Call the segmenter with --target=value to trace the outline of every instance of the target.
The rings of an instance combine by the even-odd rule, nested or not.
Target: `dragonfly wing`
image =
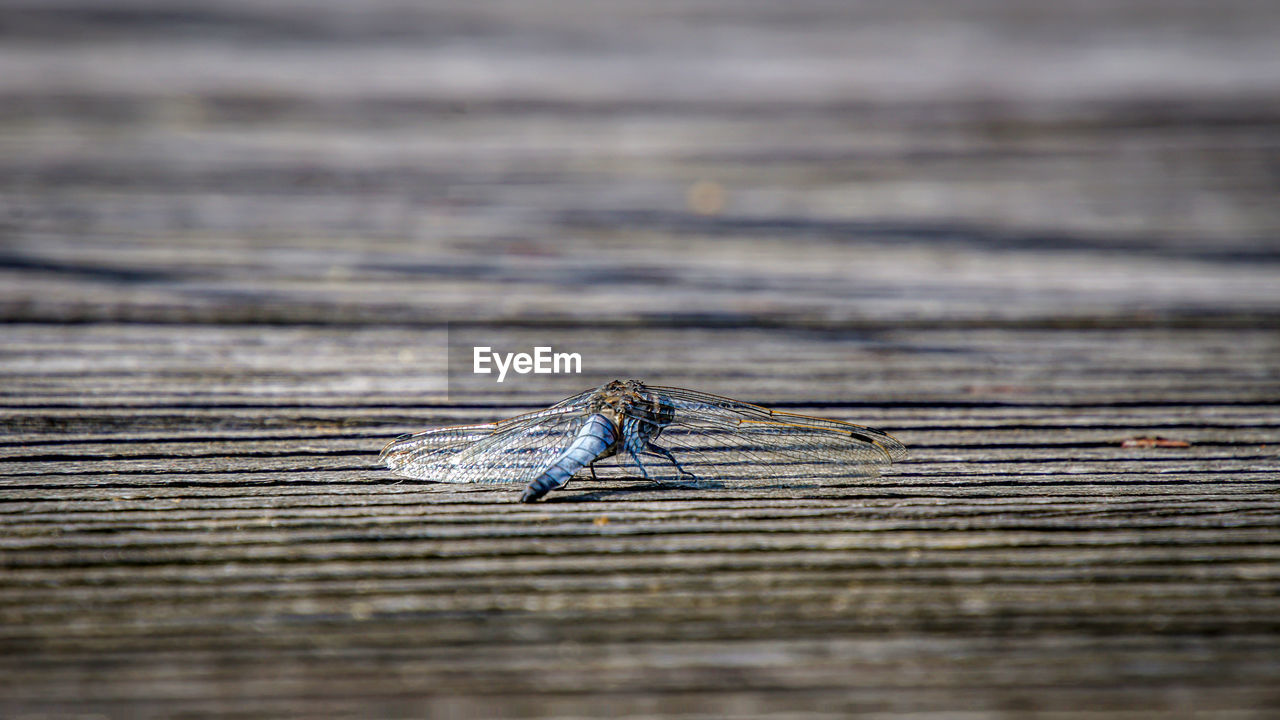
[[[876,475],[882,466],[906,457],[906,448],[893,437],[879,430],[835,420],[773,410],[723,397],[676,388],[650,387],[650,391],[672,408],[671,419],[656,444],[666,446],[686,470],[700,476],[714,476],[726,478],[789,477],[843,477]]]
[[[585,408],[593,397],[599,392],[599,388],[592,388],[558,402],[551,406],[548,410],[553,410],[564,407],[581,407]]]
[[[515,417],[498,423],[440,428],[398,438],[383,449],[380,458],[392,471],[404,476],[433,481],[463,483],[528,483],[542,473],[556,457],[566,451],[588,416],[578,406],[561,404],[548,409]]]

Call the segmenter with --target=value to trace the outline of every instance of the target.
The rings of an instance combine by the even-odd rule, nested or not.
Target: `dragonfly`
[[[779,411],[721,396],[674,387],[652,386],[637,380],[615,380],[560,401],[551,407],[493,423],[444,427],[399,436],[384,447],[379,458],[393,473],[410,478],[451,483],[509,483],[525,485],[520,502],[532,502],[565,485],[584,468],[596,479],[596,462],[613,457],[625,473],[661,483],[676,479],[724,481],[874,476],[889,463],[905,459],[908,451],[898,440],[881,430],[830,419]]]

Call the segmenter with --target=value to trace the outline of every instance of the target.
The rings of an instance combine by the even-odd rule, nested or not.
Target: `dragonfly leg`
[[[670,451],[650,441],[647,445],[647,451],[651,453],[664,457],[669,460],[681,475],[685,475],[696,479],[697,476],[683,468]]]
[[[649,480],[650,478],[638,454],[634,450],[628,449],[629,453],[633,459],[636,465],[639,469],[644,479]]]
[[[587,466],[590,471],[592,480],[594,481],[597,480],[596,472],[594,468],[594,462]]]

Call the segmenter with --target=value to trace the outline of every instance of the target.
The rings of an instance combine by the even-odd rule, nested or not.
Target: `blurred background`
[[[0,317],[9,322],[65,322],[420,329],[427,334],[348,336],[368,353],[366,368],[336,367],[288,388],[293,393],[441,396],[445,322],[534,326],[538,338],[588,351],[589,379],[658,373],[669,382],[695,383],[714,353],[692,358],[686,341],[639,347],[560,337],[554,327],[789,327],[881,330],[939,323],[1022,325],[1154,322],[1271,322],[1280,308],[1280,42],[1280,11],[1273,2],[1068,1],[1046,5],[990,0],[951,2],[433,2],[3,0],[0,9]],[[425,376],[409,386],[374,377],[388,367]]]
[[[255,717],[767,716],[992,717],[1276,717],[1280,683],[1280,460],[1280,4],[1271,0],[833,1],[0,0],[0,716]],[[790,488],[665,489],[626,480],[574,484],[535,506],[516,505],[512,488],[417,482],[391,476],[375,459],[388,438],[435,425],[495,421],[615,377],[636,377],[886,428],[913,453],[882,476]],[[448,351],[482,344],[517,352],[542,344],[583,355],[583,375],[489,387],[450,383]]]

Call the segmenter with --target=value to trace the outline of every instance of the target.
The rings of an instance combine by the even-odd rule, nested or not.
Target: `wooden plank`
[[[515,504],[511,490],[397,481],[372,461],[380,441],[414,425],[470,421],[524,409],[397,401],[384,389],[365,399],[297,395],[303,384],[350,370],[383,389],[411,382],[416,363],[381,365],[363,348],[398,345],[411,332],[381,328],[345,344],[327,330],[272,332],[269,344],[254,344],[255,329],[185,328],[189,350],[150,351],[169,328],[124,325],[69,329],[13,325],[14,338],[62,364],[43,372],[26,360],[4,366],[32,395],[13,394],[5,465],[3,643],[38,664],[7,663],[18,707],[48,707],[38,698],[75,679],[88,706],[135,713],[151,702],[197,714],[224,714],[284,702],[335,715],[351,711],[340,698],[358,694],[388,712],[411,705],[436,711],[581,710],[605,693],[624,709],[687,713],[738,702],[757,715],[790,708],[927,712],[964,699],[982,706],[1038,686],[1035,708],[1174,711],[1170,697],[1191,694],[1199,710],[1271,706],[1280,591],[1275,404],[1246,390],[1274,367],[1271,331],[894,331],[886,344],[919,370],[888,389],[902,404],[822,403],[796,409],[873,420],[896,431],[915,451],[911,460],[879,480],[794,488],[660,489],[626,480],[575,486],[532,508]],[[939,378],[977,368],[995,353],[1029,386],[1019,402],[958,394]],[[818,364],[849,344],[825,332],[775,338]],[[780,355],[750,373],[800,397],[805,386]],[[1158,432],[1189,439],[1188,449],[1123,449],[1124,437]],[[106,357],[121,368],[87,376],[110,393],[95,399],[75,396],[94,357]],[[1173,399],[1189,388],[1188,367],[1222,404]],[[849,372],[882,377],[904,364],[867,359]],[[746,347],[770,332],[721,332],[722,347]],[[907,384],[930,379],[921,396],[950,397],[940,408],[916,401]],[[202,377],[206,347],[236,361]],[[119,402],[134,426],[104,426]],[[1092,369],[1060,380],[1069,363]],[[306,347],[306,367],[289,368]]]
[[[582,353],[584,374],[522,384],[514,381],[488,390],[447,393],[448,332],[393,328],[346,329],[253,327],[9,325],[10,353],[0,358],[0,402],[14,406],[176,408],[188,413],[220,407],[336,406],[347,409],[393,404],[408,411],[447,401],[497,405],[513,412],[543,405],[609,379],[634,377],[706,390],[753,401],[791,406],[812,400],[811,383],[822,383],[824,401],[833,406],[970,406],[973,412],[988,404],[1037,406],[1255,403],[1264,408],[1276,399],[1275,357],[1280,354],[1280,336],[1268,326],[1225,330],[1207,328],[1185,333],[1166,329],[1078,330],[1067,333],[1041,329],[831,331],[800,328],[667,328],[600,330],[589,324],[544,329],[495,327],[469,331],[485,342],[528,350],[540,342]],[[732,361],[732,373],[718,366]]]

